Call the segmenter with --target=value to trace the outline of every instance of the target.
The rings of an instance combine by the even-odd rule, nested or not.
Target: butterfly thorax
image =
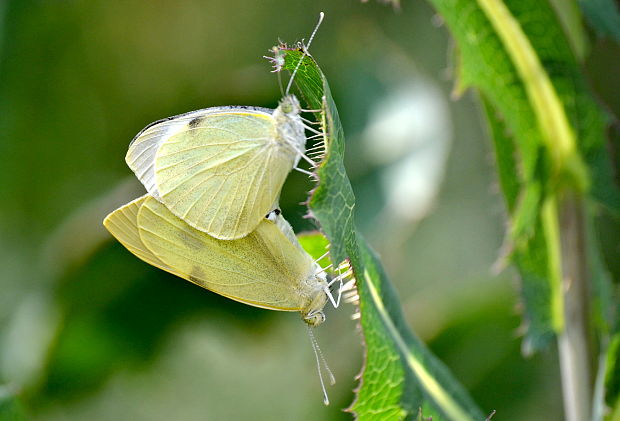
[[[315,274],[311,275],[302,286],[302,288],[306,289],[308,300],[301,313],[304,322],[313,327],[322,324],[325,320],[323,309],[328,300],[325,290],[327,284],[324,272],[315,272]]]
[[[273,111],[273,117],[276,122],[276,141],[280,144],[284,145],[296,152],[298,159],[301,154],[305,152],[305,145],[306,141],[304,125],[300,115],[301,109],[298,99],[293,95],[286,95],[280,102],[279,106]]]

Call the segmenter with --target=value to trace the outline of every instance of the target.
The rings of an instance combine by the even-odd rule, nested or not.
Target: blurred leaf
[[[22,302],[14,316],[0,360],[3,373],[28,391],[29,405],[42,406],[89,394],[96,390],[121,367],[147,365],[153,361],[166,338],[177,322],[202,311],[214,315],[219,309],[235,307],[229,317],[239,319],[244,326],[250,318],[256,327],[265,316],[260,310],[247,306],[237,306],[229,300],[213,294],[197,294],[196,286],[178,282],[178,278],[153,268],[134,258],[103,229],[101,223],[105,214],[140,194],[141,187],[133,177],[107,193],[97,197],[71,212],[42,245],[42,270],[49,278],[43,285],[45,290],[30,295]]]
[[[322,120],[326,135],[326,156],[317,170],[319,184],[311,194],[309,204],[310,212],[319,222],[331,245],[330,251],[332,262],[337,263],[348,258],[356,277],[360,300],[361,323],[366,349],[365,362],[356,399],[350,409],[360,419],[401,419],[417,415],[421,407],[426,415],[435,419],[467,420],[484,419],[482,413],[441,362],[433,356],[407,326],[397,297],[380,264],[361,236],[355,231],[353,211],[355,198],[343,164],[344,150],[344,133],[326,79],[312,58],[304,56],[295,80],[310,109],[323,109]],[[285,69],[293,70],[300,59],[301,53],[299,49],[285,49]]]
[[[592,281],[592,301],[591,310],[593,323],[601,337],[608,337],[612,334],[620,331],[620,309],[618,306],[620,292],[613,282],[612,275],[606,266],[603,257],[602,249],[597,238],[595,228],[592,220],[590,219],[586,228],[587,240],[586,244],[587,248],[586,252],[589,265],[590,274]]]
[[[479,0],[475,2],[463,0],[429,0],[442,15],[458,44],[459,62],[458,92],[472,86],[480,90],[495,146],[499,178],[510,216],[512,257],[522,277],[527,331],[524,348],[533,351],[547,343],[551,333],[559,331],[563,325],[560,293],[561,265],[558,224],[557,196],[565,191],[590,191],[595,199],[616,210],[620,209],[620,195],[613,181],[611,166],[606,151],[605,131],[606,118],[591,96],[558,19],[548,3],[531,0]]]
[[[306,232],[296,235],[299,241],[305,251],[312,256],[312,258],[316,260],[323,256],[329,249],[329,242],[326,237],[319,232]]]
[[[239,328],[253,331],[259,328],[271,314],[250,306],[240,306],[231,300],[214,294],[202,294],[199,287],[186,282],[180,282],[177,277],[151,267],[131,255],[119,244],[110,242],[91,258],[88,264],[73,271],[64,277],[57,291],[57,299],[64,312],[64,323],[48,358],[44,380],[37,390],[35,407],[86,396],[96,391],[113,375],[120,369],[125,367],[140,368],[148,367],[158,356],[162,345],[179,322],[199,314],[207,314],[215,319],[222,311],[231,322],[238,322]]]
[[[620,330],[618,307],[619,300],[618,289],[613,283],[611,276],[604,264],[592,224],[587,227],[588,238],[587,245],[587,257],[590,267],[592,282],[592,301],[591,310],[592,324],[595,328],[600,346],[599,357],[599,365],[596,376],[593,400],[592,420],[620,420]],[[604,416],[608,413],[609,417]]]
[[[551,304],[552,285],[547,275],[548,257],[546,252],[544,235],[538,215],[540,196],[540,184],[535,181],[524,187],[524,183],[519,176],[519,165],[517,152],[513,137],[509,133],[504,120],[487,100],[484,95],[481,95],[482,103],[495,151],[495,159],[499,181],[508,212],[512,215],[512,228],[508,239],[512,262],[517,266],[521,279],[521,295],[524,301],[524,328],[527,333],[522,346],[523,353],[527,355],[547,345],[554,335],[552,319],[553,315]],[[530,247],[519,247],[513,251],[512,240],[526,238]],[[502,259],[509,257],[501,255]]]
[[[593,420],[615,420],[620,419],[620,346],[619,293],[618,287],[613,283],[611,275],[603,263],[601,251],[594,233],[594,228],[591,223],[587,228],[588,238],[588,248],[587,252],[592,278],[592,294],[593,298],[591,309],[593,325],[596,329],[600,346],[599,367],[597,375],[593,406]]]
[[[565,35],[570,43],[574,53],[578,60],[582,63],[588,51],[588,39],[582,20],[581,8],[573,1],[557,0],[549,0],[550,4],[554,8],[563,27]]]
[[[519,172],[519,165],[516,146],[513,138],[508,131],[503,118],[493,107],[488,101],[484,95],[481,95],[482,103],[488,125],[489,133],[493,143],[495,154],[496,171],[506,204],[508,210],[512,213],[517,205],[518,196],[522,188],[521,178],[516,176]]]
[[[579,0],[578,2],[590,24],[599,36],[608,36],[620,43],[620,13],[618,9],[618,4],[613,0]]]
[[[617,421],[620,417],[620,333],[617,333],[612,339],[607,349],[606,362],[606,369],[604,375],[604,381],[605,391],[604,402],[610,409],[610,413],[609,420]]]
[[[515,139],[520,163],[522,180],[527,183],[536,178],[537,167],[544,168],[548,173],[548,180],[543,180],[551,192],[567,184],[576,188],[585,187],[590,182],[582,161],[591,164],[592,191],[597,199],[618,209],[620,196],[606,172],[610,167],[609,161],[599,170],[600,156],[605,150],[604,130],[606,119],[592,98],[557,18],[547,3],[530,0],[520,1],[480,0],[474,3],[461,0],[429,0],[443,16],[457,41],[460,56],[458,91],[471,86],[478,88],[493,107],[505,120],[505,125]]]
[[[19,421],[26,420],[27,418],[21,403],[16,395],[15,391],[9,386],[0,386],[0,421]]]
[[[523,342],[522,350],[525,355],[529,355],[538,350],[547,346],[553,338],[556,331],[555,327],[557,323],[557,309],[554,309],[554,291],[557,287],[549,276],[549,256],[547,250],[547,239],[544,232],[542,220],[538,218],[533,230],[535,234],[529,241],[529,246],[514,251],[512,259],[518,270],[521,278],[521,295],[524,303],[523,314],[524,319],[523,326],[526,332]]]
[[[62,312],[50,291],[46,289],[47,285],[31,293],[19,302],[2,339],[6,342],[1,350],[0,357],[0,367],[1,375],[6,378],[21,389],[27,390],[31,387],[38,385],[42,379],[46,364],[46,358],[54,344],[62,324]]]

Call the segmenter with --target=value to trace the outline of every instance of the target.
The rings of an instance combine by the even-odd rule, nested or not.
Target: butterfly
[[[303,157],[313,165],[317,165],[305,155],[305,125],[300,115],[301,107],[295,95],[286,95],[275,110],[257,107],[241,107],[233,106],[209,108],[179,115],[155,122],[143,129],[131,142],[126,157],[126,162],[152,196],[163,203],[173,214],[187,222],[191,226],[216,238],[230,240],[244,237],[256,228],[267,213],[274,208],[287,175]]]
[[[136,256],[150,264],[226,297],[254,306],[274,310],[300,312],[303,320],[310,326],[317,326],[326,319],[322,309],[330,299],[334,306],[338,306],[329,289],[332,283],[339,279],[335,278],[328,282],[326,273],[299,244],[290,225],[279,212],[271,212],[261,220],[256,229],[245,237],[235,240],[220,240],[194,228],[173,214],[164,204],[147,194],[115,210],[104,219],[104,225],[114,237]]]
[[[274,310],[299,312],[307,325],[315,355],[325,403],[329,403],[320,368],[321,360],[333,384],[335,380],[322,355],[310,328],[325,322],[323,309],[328,301],[338,308],[342,291],[342,280],[346,273],[329,280],[325,270],[317,263],[323,256],[316,261],[303,249],[289,224],[277,208],[281,189],[289,172],[297,167],[301,157],[316,168],[316,163],[305,154],[306,128],[319,136],[325,135],[307,126],[298,99],[288,93],[301,59],[292,74],[284,96],[275,110],[258,107],[227,106],[203,109],[160,120],[147,126],[131,142],[125,160],[149,193],[111,212],[104,220],[104,226],[132,253],[146,262],[221,295],[249,305]],[[332,296],[330,288],[335,281],[341,282],[337,300]],[[321,12],[319,22],[310,39],[309,46],[323,18]]]
[[[301,157],[314,168],[317,164],[305,154],[306,129],[314,132],[317,137],[324,134],[304,123],[310,123],[301,116],[302,109],[297,98],[289,92],[296,74],[323,18],[322,12],[319,21],[312,34],[307,46],[303,46],[303,55],[292,74],[285,92],[276,109],[247,106],[230,106],[207,108],[159,120],[147,126],[135,136],[129,146],[125,160],[151,196],[163,203],[173,214],[187,222],[191,226],[218,239],[231,240],[245,237],[259,225],[266,214],[275,208],[282,187],[289,172],[294,168],[311,175],[312,173],[297,167]],[[284,60],[274,46],[276,70],[281,70]]]

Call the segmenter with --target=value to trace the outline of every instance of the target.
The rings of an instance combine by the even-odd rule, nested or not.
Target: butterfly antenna
[[[303,46],[303,51],[302,55],[295,68],[288,83],[286,90],[286,94],[288,94],[292,85],[292,83],[299,68],[303,60],[308,53],[308,50],[324,18],[324,12],[320,12],[318,22],[313,31],[308,42],[307,46]]]
[[[324,18],[324,12],[320,12],[319,17],[319,19],[309,39],[308,44],[306,48],[309,48]]]
[[[331,370],[330,370],[317,342],[312,330],[312,327],[308,325],[308,334],[310,338],[315,356],[316,361],[317,365],[317,369],[324,397],[323,401],[325,405],[329,405],[329,400],[327,392],[325,386],[322,374],[321,365],[321,361],[329,377],[330,383],[332,385],[334,385],[336,380]]]

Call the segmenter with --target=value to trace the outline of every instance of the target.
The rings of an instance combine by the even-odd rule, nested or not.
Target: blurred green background
[[[329,79],[347,135],[347,166],[357,197],[357,224],[381,256],[398,290],[410,324],[448,366],[485,411],[498,410],[497,420],[562,420],[561,395],[555,350],[524,359],[520,354],[518,284],[509,269],[498,275],[492,266],[501,254],[504,227],[503,207],[494,176],[493,156],[474,94],[451,102],[453,56],[448,33],[430,7],[420,0],[403,2],[400,12],[376,3],[318,1],[84,0],[6,0],[0,3],[0,153],[4,176],[0,180],[0,401],[33,420],[218,420],[237,419],[326,420],[351,419],[342,409],[351,403],[363,354],[351,304],[327,310],[328,321],[317,332],[319,343],[339,382],[329,389],[332,405],[324,408],[310,342],[298,314],[264,311],[227,300],[141,262],[108,235],[100,223],[107,213],[143,193],[123,159],[130,139],[145,125],[160,118],[210,106],[237,104],[275,107],[281,95],[276,77],[262,56],[279,40],[291,42],[308,37],[321,10],[327,14],[311,50]],[[599,40],[593,44],[587,67],[597,90],[613,111],[620,108],[620,85],[616,78],[602,78],[607,69],[620,66],[618,46]],[[282,210],[298,232],[312,227],[301,204],[311,185],[301,173],[291,174],[282,194]]]

